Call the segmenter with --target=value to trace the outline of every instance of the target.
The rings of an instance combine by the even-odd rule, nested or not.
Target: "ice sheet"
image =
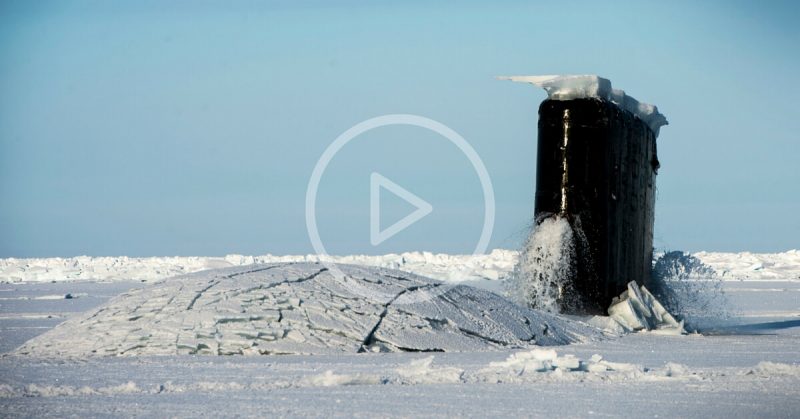
[[[355,264],[403,270],[450,283],[467,282],[494,281],[507,278],[515,268],[520,252],[512,250],[496,249],[489,254],[470,255],[439,254],[428,252],[407,252],[398,254],[376,255],[319,256],[315,255],[270,255],[252,256],[235,254],[215,257],[158,257],[136,258],[123,256],[113,257],[98,257],[82,256],[67,258],[12,258],[0,259],[0,283],[22,283],[78,281],[90,280],[99,281],[135,281],[151,282],[174,276],[210,269],[239,266],[257,263],[316,262],[324,260],[336,263]],[[720,280],[800,280],[800,250],[791,250],[781,253],[744,253],[700,252],[692,254],[711,268]]]

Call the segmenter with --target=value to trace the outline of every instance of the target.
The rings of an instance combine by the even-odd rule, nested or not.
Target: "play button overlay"
[[[370,241],[371,245],[376,246],[407,228],[431,213],[433,209],[432,205],[422,199],[379,173],[373,172],[370,177]],[[414,211],[384,230],[381,230],[381,192],[384,188],[416,208]]]
[[[422,116],[406,114],[389,114],[365,120],[353,126],[338,136],[323,152],[313,169],[307,186],[305,204],[305,218],[308,235],[316,255],[316,260],[326,268],[326,275],[332,275],[343,287],[370,300],[385,302],[390,300],[395,304],[408,304],[429,299],[447,291],[450,286],[442,285],[420,292],[404,294],[402,299],[390,292],[377,291],[374,287],[365,287],[362,280],[344,274],[335,262],[336,258],[329,255],[321,238],[317,224],[317,195],[321,180],[328,166],[337,154],[354,139],[372,130],[390,126],[408,126],[421,128],[437,134],[451,143],[468,159],[478,177],[483,196],[484,216],[480,236],[473,251],[474,255],[484,254],[488,247],[494,225],[495,215],[494,191],[489,174],[481,159],[473,147],[458,133],[444,124]],[[375,248],[433,212],[433,205],[374,170],[369,170],[370,176],[369,234],[371,246]],[[381,195],[387,198],[396,197],[412,206],[413,210],[402,218],[386,228],[382,228],[381,217]],[[394,212],[384,207],[384,219]],[[481,223],[473,223],[466,227],[478,227]],[[421,152],[430,153],[427,148]]]

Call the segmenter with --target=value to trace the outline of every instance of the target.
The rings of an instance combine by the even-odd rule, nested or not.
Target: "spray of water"
[[[726,320],[735,314],[730,307],[729,301],[724,291],[723,284],[712,268],[704,264],[697,258],[687,253],[680,251],[666,252],[654,262],[653,273],[652,292],[669,312],[682,319],[686,322],[686,327],[690,329],[702,329]]]
[[[576,254],[574,233],[567,219],[559,216],[552,216],[541,221],[531,232],[521,253],[520,258],[511,276],[506,282],[506,291],[508,296],[519,303],[530,307],[555,313],[559,313],[561,303],[567,294],[573,272]]]

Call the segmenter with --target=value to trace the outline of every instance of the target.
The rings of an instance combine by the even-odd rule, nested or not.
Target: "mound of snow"
[[[321,264],[299,263],[248,266],[207,271],[169,279],[119,296],[96,309],[68,320],[52,330],[29,341],[16,351],[20,354],[44,356],[215,354],[317,354],[374,351],[475,351],[512,346],[565,344],[601,337],[600,330],[585,324],[518,306],[491,292],[461,285],[448,285],[424,277],[393,270],[338,264],[344,276],[333,275]]]

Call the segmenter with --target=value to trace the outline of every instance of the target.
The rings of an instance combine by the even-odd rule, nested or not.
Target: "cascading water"
[[[577,255],[575,243],[575,234],[567,219],[560,216],[552,216],[543,220],[533,228],[521,253],[512,275],[506,283],[508,296],[520,303],[533,308],[555,313],[559,313],[571,290],[574,273],[574,262]]]
[[[681,251],[671,251],[663,254],[654,262],[653,277],[651,284],[653,293],[662,303],[667,310],[686,322],[687,328],[691,330],[704,329],[713,329],[718,326],[722,326],[732,317],[738,314],[732,309],[724,288],[722,279],[718,277],[714,269],[704,264],[696,257]]]

